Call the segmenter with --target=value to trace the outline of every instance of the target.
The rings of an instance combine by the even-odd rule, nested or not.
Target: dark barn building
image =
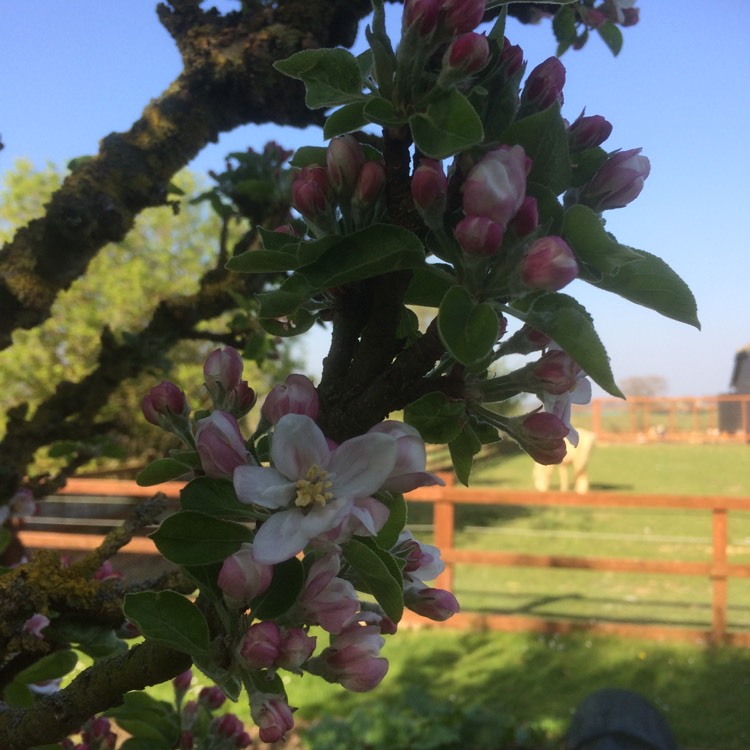
[[[748,432],[750,428],[750,401],[719,401],[719,428],[720,432],[734,433],[742,431]],[[737,352],[730,382],[730,395],[750,395],[750,344]]]

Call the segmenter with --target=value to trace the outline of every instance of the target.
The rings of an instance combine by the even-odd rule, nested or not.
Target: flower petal
[[[294,482],[290,482],[287,478],[274,469],[254,466],[240,466],[234,472],[233,481],[238,498],[242,503],[253,504],[272,509],[283,508],[290,504],[297,494]]]
[[[304,415],[294,414],[287,414],[280,419],[274,430],[271,449],[271,456],[274,466],[285,476],[292,480],[296,480],[304,478],[309,468],[314,464],[323,470],[327,467],[330,457],[330,451],[323,433],[311,418]]]
[[[330,473],[334,475],[332,491],[335,497],[361,498],[369,496],[378,491],[393,470],[397,455],[397,444],[395,439],[385,434],[369,433],[346,441],[333,453],[329,467]]]

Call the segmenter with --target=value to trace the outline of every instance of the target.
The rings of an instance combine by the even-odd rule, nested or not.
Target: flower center
[[[296,485],[297,493],[295,501],[295,505],[302,508],[305,508],[316,504],[324,507],[328,501],[332,499],[333,495],[327,491],[332,485],[332,482],[327,479],[328,473],[314,464],[308,470],[304,479],[297,480]]]

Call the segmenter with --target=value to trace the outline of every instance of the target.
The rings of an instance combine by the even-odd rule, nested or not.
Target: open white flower
[[[310,417],[288,413],[278,421],[273,434],[271,456],[274,468],[239,466],[234,474],[234,484],[239,501],[276,511],[258,529],[253,544],[253,555],[257,561],[272,564],[291,558],[304,549],[311,540],[339,526],[351,512],[355,500],[368,497],[380,489],[393,470],[398,454],[395,438],[385,434],[371,433],[348,440],[332,451],[323,433]]]

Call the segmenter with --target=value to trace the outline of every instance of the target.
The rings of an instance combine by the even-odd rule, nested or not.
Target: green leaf
[[[377,499],[389,509],[389,515],[387,521],[378,533],[375,539],[379,547],[383,549],[389,550],[393,548],[397,542],[400,534],[403,530],[406,524],[407,514],[407,506],[402,494],[387,492],[378,494]]]
[[[396,57],[389,37],[386,30],[385,14],[382,0],[373,0],[373,20],[372,29],[368,26],[365,31],[366,38],[373,55],[375,75],[379,90],[383,97],[389,100],[392,98],[394,69],[396,65]]]
[[[289,163],[291,167],[300,168],[313,165],[324,166],[327,164],[326,157],[327,151],[326,147],[307,146],[303,146],[296,151]]]
[[[87,621],[68,615],[63,615],[52,622],[45,632],[51,636],[55,641],[75,644],[78,649],[95,659],[106,657],[115,653],[127,651],[127,644],[117,636],[114,630],[110,627]]]
[[[391,101],[379,97],[373,96],[368,98],[363,110],[363,115],[369,122],[380,125],[384,127],[399,127],[403,125],[408,121],[405,115],[396,111],[394,106]]]
[[[281,289],[271,292],[256,294],[257,299],[260,305],[258,314],[260,318],[270,319],[291,316],[295,314],[301,305],[315,294],[315,290],[308,286],[300,289],[300,285],[296,282],[291,291],[283,289],[288,282],[294,281],[294,277],[283,284]]]
[[[614,56],[617,56],[621,50],[623,43],[623,38],[622,33],[618,27],[613,22],[608,21],[598,28],[597,31],[602,39]]]
[[[452,267],[441,264],[428,263],[421,267],[414,270],[409,286],[406,291],[405,304],[417,305],[438,308],[446,293],[457,283]]]
[[[575,41],[577,36],[576,23],[576,14],[574,10],[566,7],[558,10],[553,18],[552,26],[555,37],[558,43],[557,54],[559,56],[571,46]]]
[[[155,544],[164,557],[179,565],[203,565],[221,561],[238,550],[243,542],[252,542],[253,534],[251,530],[240,524],[216,518],[200,512],[187,510],[178,512],[164,520],[157,531],[150,535]]]
[[[174,747],[179,737],[179,722],[174,710],[169,703],[155,699],[144,692],[131,691],[125,694],[123,704],[107,711],[106,715],[116,720],[118,725],[128,732],[137,736],[122,745],[123,750],[127,747],[136,750],[160,750],[164,748],[170,749]],[[134,740],[136,744],[129,745]]]
[[[242,691],[242,681],[235,671],[225,669],[218,664],[215,658],[199,656],[193,658],[194,665],[215,683],[230,700],[237,701]]]
[[[469,484],[469,479],[474,457],[481,449],[482,443],[474,431],[471,425],[467,423],[459,435],[448,444],[449,449],[455,473],[460,482],[466,486]]]
[[[545,333],[573,358],[584,371],[607,392],[615,396],[624,397],[613,379],[607,353],[594,328],[592,318],[581,304],[568,295],[552,292],[526,296],[514,302],[512,306],[525,312],[523,319],[528,325]]]
[[[366,125],[368,121],[363,112],[365,105],[365,101],[359,101],[345,105],[331,114],[324,124],[323,133],[325,140],[330,138],[357,130]]]
[[[161,458],[152,462],[139,472],[136,478],[136,483],[140,486],[152,486],[180,478],[191,471],[190,467],[183,463],[172,458]]]
[[[580,278],[601,289],[615,293],[630,301],[654,310],[662,315],[693,326],[700,329],[695,298],[687,285],[663,260],[646,252],[619,244],[614,237],[605,230],[600,216],[587,207],[577,205],[570,208],[566,215],[564,237],[579,258],[583,261]]]
[[[356,57],[346,50],[340,48],[304,50],[284,60],[276,62],[273,67],[287,76],[303,81],[306,87],[306,104],[311,109],[323,108],[351,102],[362,98],[362,75]]]
[[[605,230],[602,218],[590,208],[577,204],[566,210],[563,236],[575,253],[577,258],[587,266],[603,274],[614,274],[623,266],[638,259],[638,255],[629,248],[619,244],[613,236]],[[584,280],[591,281],[598,276],[589,273],[588,277],[581,275]]]
[[[511,145],[519,144],[523,146],[525,152],[533,161],[528,180],[543,185],[558,196],[570,186],[571,176],[567,129],[558,104],[554,104],[546,109],[517,121],[502,133],[500,139],[503,143]]]
[[[78,661],[78,655],[73,650],[63,650],[50,653],[40,658],[37,662],[18,673],[15,678],[18,683],[27,684],[47,681],[63,677],[74,669]]]
[[[456,438],[462,430],[466,419],[464,401],[451,400],[441,392],[431,392],[406,407],[404,411],[404,421],[418,429],[425,442],[442,444],[447,443]]]
[[[481,143],[484,136],[482,120],[468,99],[456,89],[452,89],[449,93],[428,104],[426,112],[414,114],[408,119],[416,147],[424,154],[433,158],[442,159]]]
[[[231,481],[227,479],[212,478],[203,476],[194,479],[185,486],[180,492],[180,506],[185,511],[196,511],[220,518],[244,521],[255,519],[255,514],[249,506],[239,501]]]
[[[202,613],[189,599],[175,592],[167,590],[160,592],[148,591],[126,594],[123,605],[123,613],[134,622],[145,637],[158,641],[187,654],[208,654],[210,645],[210,635],[208,625]]]
[[[196,584],[200,590],[201,594],[205,596],[209,599],[219,608],[224,607],[224,599],[222,590],[218,586],[217,579],[223,564],[218,562],[210,564],[198,566],[183,566],[186,573]]]
[[[342,552],[345,559],[356,571],[357,579],[367,592],[373,595],[390,619],[395,623],[399,622],[403,614],[403,582],[400,568],[393,555],[377,546],[373,539],[353,538],[342,546]]]
[[[10,708],[29,708],[35,703],[34,695],[26,685],[16,680],[7,685],[2,693],[3,700]],[[56,749],[59,750],[59,744]]]
[[[287,612],[296,601],[303,588],[305,580],[305,572],[301,561],[296,558],[292,558],[273,566],[273,576],[271,584],[268,589],[251,603],[251,611],[255,617],[263,620],[276,618]]]
[[[414,268],[424,265],[424,250],[422,244],[415,234],[399,226],[384,224],[373,224],[349,235],[343,237],[315,262],[299,270],[294,276],[304,279],[304,285],[318,293],[328,288],[353,282],[401,269]],[[285,282],[281,289],[292,287]]]
[[[262,250],[249,250],[229,259],[225,266],[229,270],[242,273],[270,273],[290,271],[296,268],[296,256],[286,252]]]
[[[280,232],[269,230],[263,227],[258,227],[258,231],[260,235],[263,248],[270,251],[284,251],[296,256],[297,248],[301,241],[299,237]]]
[[[559,201],[554,193],[550,190],[542,185],[531,182],[527,184],[527,195],[532,196],[536,198],[539,215],[540,224],[545,226],[545,234],[552,235],[561,235],[565,217],[565,213]]]
[[[571,188],[579,188],[591,180],[596,173],[608,158],[608,154],[602,147],[596,147],[573,154],[571,158],[572,162],[571,165],[572,169],[571,184]]]
[[[639,257],[636,261],[623,265],[613,276],[605,276],[599,280],[590,282],[599,288],[615,293],[628,300],[654,310],[666,317],[700,328],[695,298],[687,285],[671,267],[658,257],[640,250],[629,248]]]
[[[487,303],[477,303],[463,286],[454,286],[446,294],[440,306],[438,317],[438,329],[441,339],[449,353],[460,363],[469,366],[482,360],[490,353],[498,335],[498,318],[492,307]]]
[[[318,316],[304,309],[298,309],[292,316],[286,316],[283,320],[278,320],[271,318],[265,319],[261,319],[260,323],[265,331],[274,336],[285,337],[297,336],[311,329],[319,317]]]

